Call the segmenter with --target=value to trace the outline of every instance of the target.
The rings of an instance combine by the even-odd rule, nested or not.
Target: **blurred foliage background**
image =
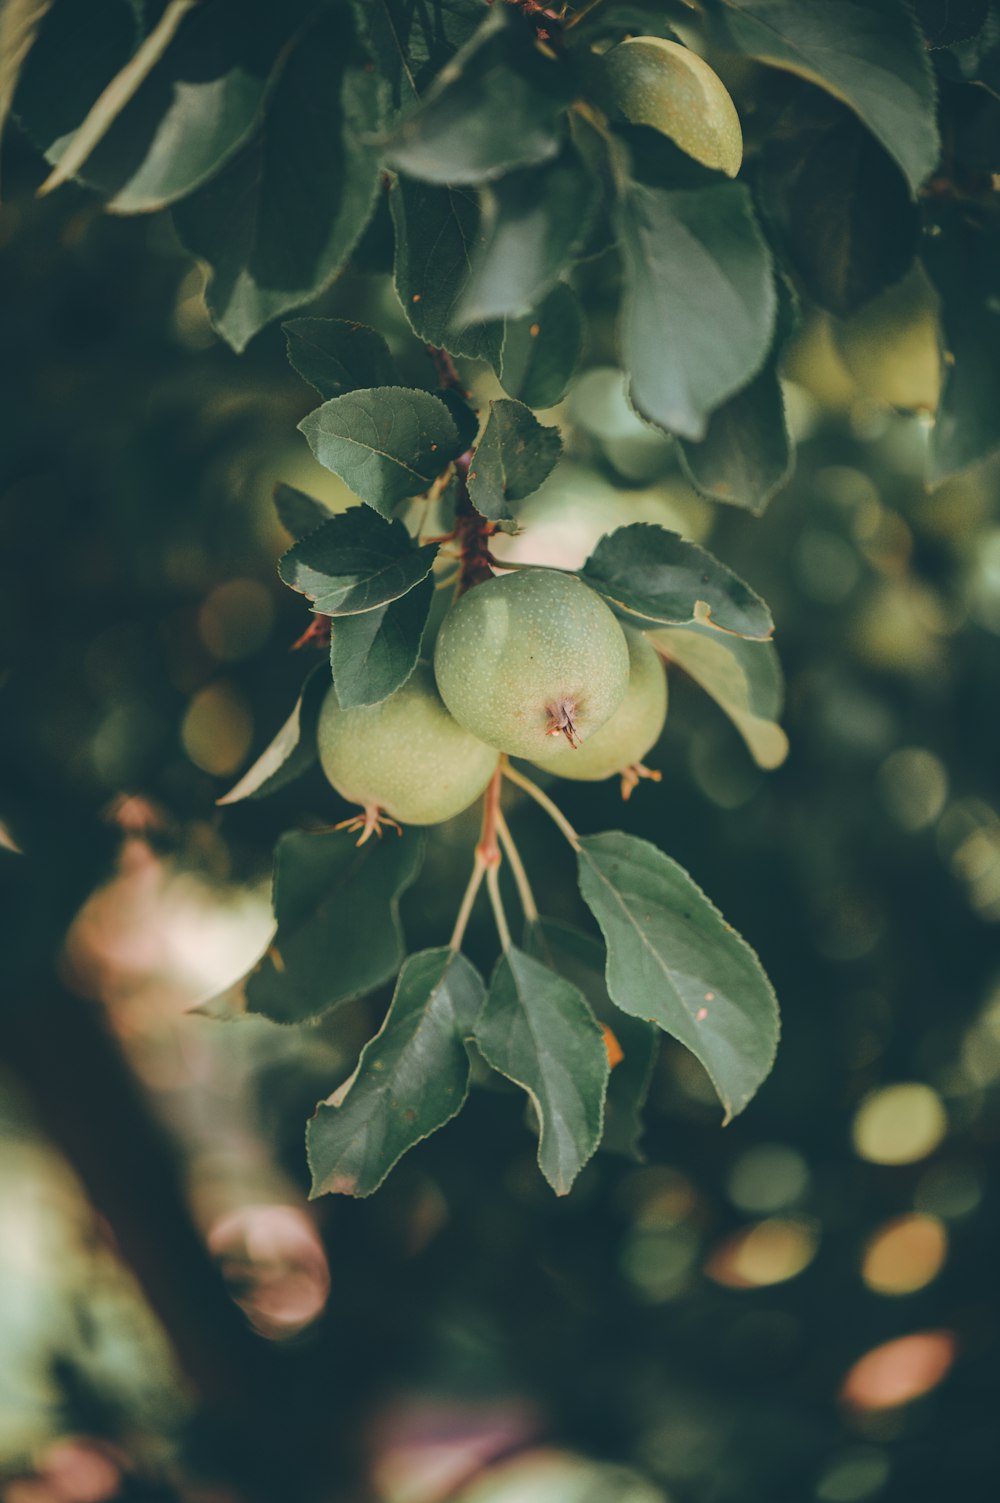
[[[997,1141],[1000,1134],[1000,522],[995,464],[928,491],[922,480],[927,424],[894,408],[921,403],[938,375],[933,306],[925,286],[896,288],[844,325],[808,314],[787,365],[789,418],[800,442],[797,476],[760,520],[700,501],[680,477],[672,450],[615,402],[605,260],[583,268],[593,374],[560,411],[570,459],[536,502],[525,546],[583,552],[603,528],[636,518],[661,520],[710,545],[772,605],[787,682],[788,761],[763,773],[717,706],[672,670],[670,718],[653,762],[664,774],[622,806],[616,785],[562,785],[559,799],[576,825],[646,834],[685,865],[759,951],[783,1004],[784,1036],[774,1073],[748,1112],[723,1132],[701,1071],[678,1046],[664,1049],[653,1084],[644,1164],[599,1155],[566,1202],[543,1185],[515,1095],[480,1091],[458,1122],[412,1154],[373,1200],[304,1202],[303,1118],[347,1076],[388,1001],[381,994],[308,1028],[217,1021],[190,1011],[243,973],[267,941],[269,852],[283,828],[331,823],[345,812],[316,772],[271,799],[221,812],[215,801],[288,714],[303,674],[304,605],[278,584],[274,560],[287,544],[269,499],[279,478],[340,504],[339,483],[316,467],[294,425],[315,400],[287,365],[275,327],[237,358],[212,336],[199,290],[164,221],[114,219],[75,187],[36,203],[37,163],[11,140],[0,224],[0,733],[0,867],[10,968],[0,1062],[0,1468],[5,1503],[130,1499],[318,1498],[376,1503],[800,1503],[993,1498],[997,1471]],[[353,271],[323,300],[323,310],[388,326],[413,383],[433,386],[433,369],[393,308],[379,218]],[[434,832],[427,875],[402,905],[411,948],[441,943],[465,881],[473,814]],[[579,920],[567,855],[532,808],[513,806],[515,835],[554,911]],[[30,946],[57,978],[43,1006]]]

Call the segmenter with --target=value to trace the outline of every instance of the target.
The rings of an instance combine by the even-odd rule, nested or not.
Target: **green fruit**
[[[318,724],[318,752],[323,771],[338,793],[350,802],[361,804],[368,811],[380,810],[404,824],[427,825],[447,820],[468,807],[485,789],[498,764],[498,753],[455,723],[440,699],[430,665],[420,662],[404,685],[379,705],[341,709],[332,688],[324,700]]]
[[[917,265],[903,279],[877,296],[835,329],[839,354],[861,393],[901,410],[936,412],[942,383],[936,295],[926,275]]]
[[[614,105],[630,123],[650,126],[673,140],[683,151],[707,167],[735,177],[739,171],[743,154],[743,140],[738,112],[724,84],[711,67],[691,49],[658,37],[633,37],[612,48],[604,57]]]
[[[629,681],[624,699],[610,719],[570,756],[536,758],[533,763],[541,769],[572,780],[598,781],[639,764],[659,738],[667,714],[667,680],[661,659],[642,632],[625,626],[624,631],[629,651],[630,665]]]
[[[437,640],[434,663],[438,687],[447,708],[464,728],[503,751],[526,758],[569,756],[610,718],[625,697],[630,659],[624,633],[608,606],[582,581],[554,571],[525,569],[485,581],[462,596],[444,621]]]

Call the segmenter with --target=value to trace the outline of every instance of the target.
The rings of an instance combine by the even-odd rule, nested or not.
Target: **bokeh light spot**
[[[182,723],[181,735],[184,748],[193,763],[207,773],[218,776],[230,775],[242,764],[249,750],[253,731],[252,717],[243,696],[229,683],[217,682],[200,690],[191,698]]]
[[[222,661],[235,661],[252,655],[264,645],[273,627],[274,609],[270,592],[258,580],[239,578],[219,584],[207,596],[199,612],[198,627],[202,640],[213,656]]]
[[[845,1451],[835,1458],[824,1472],[816,1488],[816,1497],[823,1503],[858,1503],[871,1497],[883,1487],[889,1476],[890,1462],[884,1451],[876,1447],[856,1447]]]
[[[802,1272],[814,1258],[818,1243],[816,1231],[812,1224],[802,1220],[772,1218],[732,1233],[715,1246],[706,1262],[704,1271],[713,1281],[735,1289],[759,1288],[787,1281]]]
[[[881,795],[891,815],[904,830],[915,832],[932,825],[943,811],[948,795],[948,778],[943,763],[932,753],[923,748],[905,747],[893,752],[879,768],[878,778]]]
[[[860,1105],[854,1119],[852,1132],[855,1149],[859,1156],[875,1163],[893,1165],[912,1163],[924,1158],[938,1146],[947,1131],[947,1119],[941,1099],[931,1087],[921,1083],[904,1083],[881,1088],[868,1095]]]
[[[727,1189],[730,1200],[743,1211],[759,1214],[776,1211],[794,1203],[805,1191],[809,1178],[808,1165],[801,1154],[788,1146],[779,1144],[761,1144],[747,1150],[737,1158],[730,1172]]]
[[[955,1335],[949,1331],[930,1331],[910,1335],[883,1344],[868,1352],[851,1367],[841,1387],[841,1399],[853,1409],[869,1411],[892,1409],[911,1402],[929,1392],[943,1380],[954,1362],[957,1346]]]
[[[885,1222],[869,1242],[862,1262],[862,1277],[866,1285],[875,1292],[891,1295],[909,1294],[923,1288],[935,1278],[944,1264],[948,1250],[947,1232],[938,1217],[916,1212]]]

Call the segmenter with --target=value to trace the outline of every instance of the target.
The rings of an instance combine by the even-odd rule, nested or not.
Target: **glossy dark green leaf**
[[[711,499],[744,507],[759,516],[775,493],[788,481],[794,467],[794,453],[787,425],[778,368],[785,344],[795,325],[795,314],[790,294],[779,283],[779,311],[774,341],[765,365],[752,381],[711,414],[703,441],[678,441],[683,467],[697,490]]]
[[[697,625],[661,629],[648,633],[655,646],[712,697],[737,728],[757,764],[766,769],[776,768],[786,759],[789,740],[778,722],[784,699],[783,675],[775,646],[771,641],[752,641]]]
[[[557,463],[562,446],[558,428],[541,426],[528,407],[514,400],[500,399],[489,403],[489,416],[481,438],[474,451],[468,474],[469,495],[476,510],[488,519],[504,522],[512,519],[511,504],[520,501],[538,489]]]
[[[55,0],[44,17],[22,67],[13,100],[13,115],[49,161],[55,161],[99,95],[129,60],[141,38],[134,9],[124,0],[89,0],[85,7],[76,0]]]
[[[504,6],[493,6],[474,36],[463,46],[383,146],[387,162],[408,176],[439,184],[474,184],[496,178],[513,168],[550,161],[559,152],[561,118],[573,95],[573,71],[566,61],[547,57],[534,45],[528,28],[515,24]]]
[[[433,577],[428,575],[405,594],[385,605],[358,615],[337,617],[331,632],[330,663],[338,702],[344,708],[380,703],[405,683],[416,664],[434,593]]]
[[[263,127],[218,175],[173,210],[182,243],[211,268],[205,296],[215,328],[239,351],[268,321],[316,296],[341,270],[370,218],[379,189],[379,166],[368,140],[382,114],[382,86],[378,77],[354,58],[347,10],[325,11],[291,52],[269,96]]]
[[[944,383],[931,442],[931,475],[937,482],[985,459],[1000,447],[1000,219],[992,212],[957,206],[939,208],[933,230],[924,240],[923,260],[941,300],[942,339],[947,356]]]
[[[777,1002],[757,957],[681,867],[648,842],[616,831],[581,839],[577,866],[581,892],[601,928],[608,947],[607,985],[612,999],[621,1010],[654,1023],[686,1046],[704,1065],[725,1108],[727,1120],[745,1107],[769,1072],[775,1056],[779,1029]]]
[[[848,104],[899,165],[914,193],[935,168],[939,151],[932,75],[918,27],[905,0],[725,0],[714,8],[722,19],[722,40],[737,51],[808,78]]]
[[[769,253],[752,213],[747,190],[733,183],[688,190],[664,190],[633,182],[620,200],[618,215],[624,274],[620,336],[623,365],[629,378],[631,401],[643,417],[684,438],[703,439],[711,412],[750,381],[764,363],[773,336],[775,299]]]
[[[682,625],[701,618],[718,630],[752,638],[767,638],[773,633],[773,621],[766,605],[743,581],[706,550],[655,524],[635,523],[619,529],[601,539],[579,572],[584,580],[622,610],[656,624]]]
[[[469,280],[455,314],[462,323],[533,313],[587,239],[600,188],[574,147],[567,143],[557,158],[540,166],[511,172],[482,190],[479,244]]]
[[[284,527],[296,539],[301,539],[330,519],[332,513],[323,503],[292,486],[280,482],[275,486],[273,498],[278,517]]]
[[[317,665],[309,673],[290,716],[267,747],[229,792],[216,801],[219,805],[229,805],[248,799],[262,797],[278,791],[310,768],[316,760],[316,729],[322,701],[329,687],[329,677],[324,665]]]
[[[417,389],[384,387],[352,392],[329,401],[311,413],[299,425],[319,462],[344,480],[359,498],[388,518],[397,502],[422,493],[461,451],[458,432],[447,407],[437,397]]]
[[[468,1094],[470,1063],[464,1040],[471,1034],[486,992],[479,974],[462,955],[446,948],[410,955],[401,970],[388,1013],[378,1034],[364,1048],[353,1076],[326,1102],[320,1103],[307,1128],[307,1146],[312,1178],[312,1196],[334,1192],[364,1197],[376,1191],[403,1154],[456,1116]]]
[[[911,0],[913,10],[929,47],[940,48],[971,39],[979,33],[987,19],[990,7],[989,0],[926,0]]]
[[[449,350],[453,354],[485,359],[497,367],[503,343],[503,323],[472,324],[460,329],[456,323],[456,311],[468,282],[472,260],[481,241],[477,197],[470,190],[435,187],[401,178],[393,187],[390,200],[396,232],[395,285],[402,306],[415,335],[428,344]]]
[[[508,320],[498,375],[505,391],[531,408],[543,408],[556,405],[566,394],[582,357],[584,337],[583,315],[577,296],[567,284],[558,282],[535,314],[516,320]]]
[[[367,326],[338,319],[304,317],[288,321],[282,326],[286,335],[288,359],[295,371],[327,400],[357,389],[391,385],[395,379],[394,363],[383,336]]]
[[[325,520],[320,527],[295,543],[279,560],[279,575],[286,584],[313,600],[317,613],[337,617],[369,612],[403,596],[430,572],[439,547],[435,544],[417,546],[399,519],[388,521],[369,507],[354,507]]]
[[[623,1056],[612,1068],[607,1088],[604,1127],[599,1149],[641,1162],[644,1158],[639,1146],[644,1130],[642,1113],[647,1098],[661,1036],[656,1028],[615,1008],[608,995],[605,978],[606,950],[599,940],[557,920],[541,917],[528,926],[525,947],[529,954],[579,988],[601,1022],[610,1028]]]
[[[418,5],[412,0],[353,0],[354,10],[370,52],[382,75],[391,83],[393,108],[398,108],[415,102],[440,70],[463,44],[468,41],[483,20],[485,0],[422,0]]]
[[[405,953],[398,913],[399,898],[417,877],[424,854],[423,835],[410,829],[401,839],[392,834],[357,847],[347,832],[308,833],[292,832],[281,837],[275,852],[273,899],[277,930],[269,949],[245,981],[246,1009],[282,1023],[298,1023],[362,995],[389,979],[399,968]]]
[[[609,1068],[602,1031],[580,990],[516,947],[512,946],[499,960],[473,1037],[490,1066],[525,1090],[537,1114],[539,1133],[538,1162],[543,1174],[558,1195],[566,1194],[600,1141]]]

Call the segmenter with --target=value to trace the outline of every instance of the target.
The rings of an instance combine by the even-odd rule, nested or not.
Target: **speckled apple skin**
[[[598,781],[619,773],[642,760],[659,739],[666,717],[668,701],[666,672],[659,656],[642,633],[626,626],[624,630],[630,657],[630,676],[625,696],[617,711],[572,756],[538,758],[533,765],[571,780]]]
[[[525,569],[485,581],[462,596],[442,624],[435,651],[435,674],[444,703],[461,726],[502,751],[532,760],[545,756],[556,760],[577,754],[567,740],[549,734],[552,705],[571,704],[577,736],[583,744],[614,714],[626,694],[630,657],[622,628],[605,602],[578,578],[543,569]]]
[[[420,663],[404,685],[379,705],[341,709],[332,688],[323,702],[318,725],[318,754],[326,778],[347,801],[368,807],[375,805],[403,824],[428,825],[445,821],[466,809],[485,789],[499,761],[496,749],[483,743],[455,722],[441,701],[430,664]]]

